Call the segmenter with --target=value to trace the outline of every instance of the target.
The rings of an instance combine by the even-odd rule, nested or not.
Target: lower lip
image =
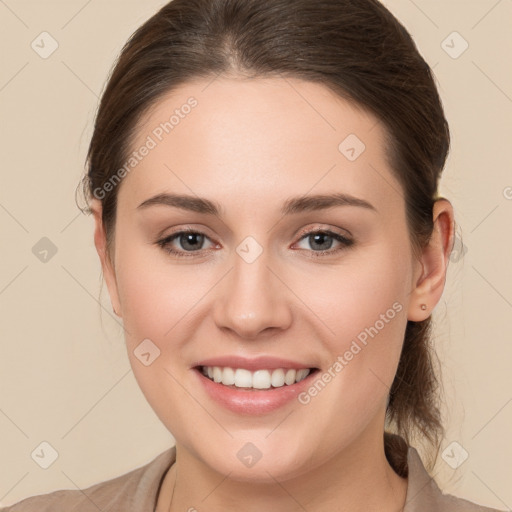
[[[301,392],[310,385],[312,380],[317,376],[318,370],[314,370],[305,378],[301,381],[291,385],[287,385],[277,388],[272,388],[261,390],[250,388],[231,388],[215,382],[211,380],[202,373],[200,369],[194,367],[194,371],[197,375],[207,394],[215,401],[224,407],[238,414],[257,415],[263,415],[277,410],[298,397]]]

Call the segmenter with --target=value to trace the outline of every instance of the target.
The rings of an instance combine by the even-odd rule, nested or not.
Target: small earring
[[[426,310],[427,309],[427,305],[425,304],[421,304],[421,306],[420,306],[422,310]]]

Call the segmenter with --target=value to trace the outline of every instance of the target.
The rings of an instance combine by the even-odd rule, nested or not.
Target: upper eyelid
[[[322,227],[317,224],[315,227],[302,229],[298,232],[296,236],[302,237],[309,234],[317,232],[323,232],[332,233],[343,237],[348,238],[348,237],[353,238],[352,234],[349,230],[342,228],[338,228]],[[345,233],[346,234],[339,233],[338,234],[337,230]]]

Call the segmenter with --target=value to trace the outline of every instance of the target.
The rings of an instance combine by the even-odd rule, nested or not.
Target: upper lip
[[[289,369],[316,368],[313,365],[296,361],[268,356],[259,356],[255,358],[246,358],[232,355],[230,356],[223,356],[206,359],[200,361],[195,364],[194,367],[202,366],[211,367],[226,367],[246,369],[250,371],[255,371],[261,369],[279,369],[277,368]]]

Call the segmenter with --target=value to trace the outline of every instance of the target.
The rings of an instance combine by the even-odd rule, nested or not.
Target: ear
[[[94,241],[97,252],[99,256],[102,268],[102,272],[107,285],[113,310],[117,316],[122,317],[114,265],[107,251],[106,235],[102,219],[102,204],[98,199],[94,198],[91,201],[91,208],[94,218],[95,225],[94,230]]]
[[[453,208],[450,202],[441,197],[434,202],[433,213],[434,226],[431,238],[422,252],[419,270],[416,275],[414,286],[411,292],[411,299],[408,312],[408,320],[415,321],[422,321],[429,317],[440,299],[444,289],[449,258],[454,242],[454,217]],[[422,304],[426,304],[426,308],[422,309]]]

